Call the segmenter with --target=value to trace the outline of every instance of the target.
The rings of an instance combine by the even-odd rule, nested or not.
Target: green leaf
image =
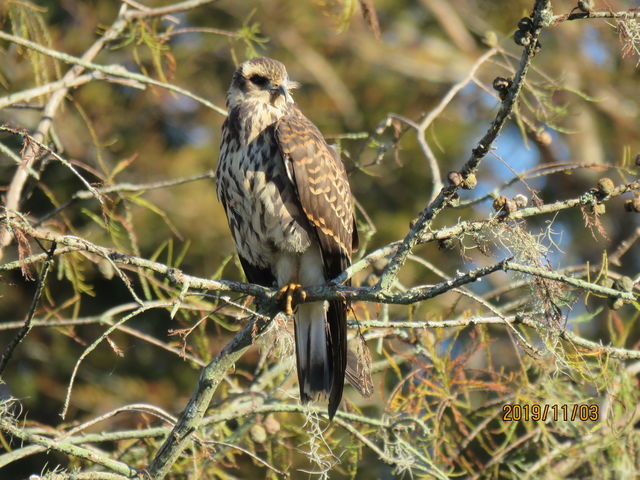
[[[91,220],[103,229],[103,230],[108,231],[109,229],[108,225],[104,222],[103,218],[98,215],[90,210],[86,208],[81,208],[81,212],[91,219]]]
[[[571,319],[571,323],[582,323],[590,321],[596,317],[603,311],[603,307],[598,307],[593,313],[586,312],[576,317]]]
[[[126,195],[131,202],[148,210],[154,213],[162,218],[165,223],[177,238],[183,238],[180,234],[165,212],[155,205],[137,194]]]

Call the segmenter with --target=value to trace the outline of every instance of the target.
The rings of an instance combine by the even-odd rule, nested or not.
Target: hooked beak
[[[293,102],[293,100],[289,91],[293,89],[297,88],[301,85],[297,82],[287,80],[284,84],[272,86],[270,90],[273,95],[282,95],[288,103]]]

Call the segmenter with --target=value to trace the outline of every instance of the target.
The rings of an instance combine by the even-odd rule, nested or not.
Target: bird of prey
[[[351,263],[351,256],[358,242],[349,183],[342,161],[312,122],[304,116],[293,101],[290,91],[299,85],[289,79],[284,64],[271,58],[254,58],[239,65],[234,74],[227,95],[228,116],[222,127],[222,137],[216,180],[218,198],[223,204],[241,264],[249,282],[279,289],[287,314],[294,311],[297,370],[301,401],[319,400],[328,401],[329,418],[333,418],[342,397],[347,359],[346,302],[342,300],[304,302],[303,287],[323,285],[344,271]]]

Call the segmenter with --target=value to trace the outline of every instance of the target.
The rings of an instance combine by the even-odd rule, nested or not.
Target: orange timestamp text
[[[575,404],[571,405],[565,404],[503,404],[502,421],[545,421],[548,419],[555,421],[597,421],[599,418],[599,406],[596,404]]]

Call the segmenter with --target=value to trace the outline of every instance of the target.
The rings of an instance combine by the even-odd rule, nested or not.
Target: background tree
[[[225,478],[278,477],[387,478],[409,472],[423,478],[635,477],[640,463],[638,376],[640,372],[639,313],[640,163],[638,73],[640,54],[640,11],[636,2],[523,0],[507,2],[463,0],[300,2],[292,0],[245,2],[221,0],[89,2],[7,0],[0,7],[0,175],[5,185],[0,233],[2,284],[0,339],[2,477],[88,478]],[[308,288],[309,299],[349,298],[353,304],[352,349],[365,361],[370,351],[374,393],[367,399],[350,389],[333,423],[327,423],[325,410],[298,405],[290,319],[276,313],[272,290],[244,283],[212,181],[224,115],[224,95],[236,64],[256,54],[283,60],[292,78],[304,84],[294,98],[342,154],[357,202],[361,247],[353,267],[337,280],[353,277],[355,287]]]

